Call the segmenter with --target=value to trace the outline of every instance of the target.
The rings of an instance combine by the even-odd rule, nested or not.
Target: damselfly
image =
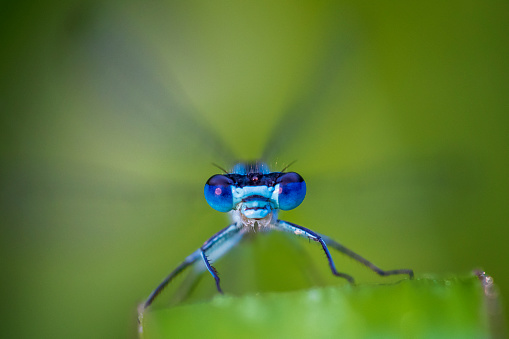
[[[220,231],[207,240],[202,246],[190,255],[164,279],[160,285],[150,294],[143,307],[147,308],[164,288],[178,275],[188,267],[198,262],[202,261],[208,271],[215,280],[216,286],[219,293],[223,293],[220,283],[220,279],[216,270],[210,263],[226,253],[239,242],[243,235],[251,231],[279,231],[286,232],[318,242],[325,253],[331,270],[334,275],[345,279],[354,284],[354,278],[347,274],[339,272],[336,267],[329,251],[329,247],[339,251],[363,264],[381,276],[386,276],[398,274],[406,274],[412,279],[414,274],[412,269],[383,270],[357,254],[330,238],[315,232],[305,227],[286,221],[278,219],[278,210],[291,210],[300,205],[306,194],[306,183],[300,175],[294,172],[285,172],[288,166],[279,172],[270,172],[268,165],[259,161],[254,163],[238,163],[229,174],[226,170],[223,174],[212,175],[205,184],[204,192],[206,200],[211,207],[220,212],[226,212],[230,214],[231,221],[230,225]]]

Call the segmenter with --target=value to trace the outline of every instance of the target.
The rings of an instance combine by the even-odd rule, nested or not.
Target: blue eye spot
[[[294,172],[283,173],[276,181],[276,184],[279,184],[279,194],[278,198],[279,204],[279,208],[283,210],[290,210],[295,208],[301,204],[305,197],[306,193],[306,185],[304,179],[298,174]]]
[[[233,180],[223,175],[214,175],[209,179],[205,185],[204,190],[205,199],[212,208],[218,211],[223,212],[227,212],[233,209],[233,205],[232,186],[234,184]]]

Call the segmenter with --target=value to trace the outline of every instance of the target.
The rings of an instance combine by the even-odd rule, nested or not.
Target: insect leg
[[[231,249],[240,239],[242,235],[241,227],[236,224],[232,224],[217,233],[204,243],[202,247],[191,254],[161,282],[157,288],[151,293],[143,305],[143,309],[145,309],[151,305],[154,300],[173,279],[188,267],[195,263],[200,259],[203,259],[206,267],[216,280],[216,284],[219,292],[222,292],[219,285],[219,278],[216,271],[209,262],[205,252],[210,251],[213,258],[217,259]]]
[[[354,252],[332,239],[324,235],[320,235],[327,245],[333,248],[355,260],[361,263],[375,272],[381,276],[385,276],[401,274],[407,274],[411,280],[414,276],[413,270],[409,269],[401,269],[384,271],[366,259]]]
[[[316,241],[320,243],[324,252],[326,256],[331,270],[334,275],[344,278],[350,282],[350,283],[354,283],[354,279],[349,275],[344,273],[338,272],[336,268],[333,260],[327,246],[326,242],[322,238],[322,236],[316,233],[311,230],[301,226],[285,221],[281,220],[277,220],[275,224],[275,229],[280,231],[284,231]]]
[[[210,263],[210,258],[217,259],[224,255],[239,242],[243,234],[241,224],[234,223],[217,233],[203,244],[203,246],[199,249],[201,257],[207,269],[215,280],[217,289],[219,293],[223,294],[220,284],[220,279],[217,271]]]

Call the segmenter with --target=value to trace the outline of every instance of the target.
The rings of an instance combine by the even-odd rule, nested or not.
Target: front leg
[[[278,220],[276,224],[276,229],[311,239],[320,243],[327,257],[331,270],[334,275],[343,277],[353,284],[354,280],[351,276],[346,274],[337,272],[329,251],[327,245],[333,248],[366,266],[381,276],[385,276],[401,274],[407,274],[411,280],[414,276],[413,270],[409,269],[404,269],[390,270],[386,271],[381,269],[366,259],[337,242],[326,236],[314,232],[304,227],[282,220]]]
[[[274,225],[276,230],[287,232],[298,236],[305,237],[312,240],[319,242],[321,244],[322,248],[325,253],[331,270],[334,275],[340,277],[344,278],[353,284],[354,282],[354,278],[347,274],[339,272],[337,270],[326,243],[322,236],[316,233],[311,230],[301,226],[282,220],[277,220]]]
[[[216,271],[210,263],[206,253],[209,252],[214,259],[217,259],[229,251],[241,239],[243,232],[241,232],[242,226],[235,223],[230,225],[217,233],[204,243],[202,247],[191,254],[164,279],[159,285],[149,296],[143,305],[143,309],[145,309],[151,305],[154,300],[173,279],[187,268],[197,262],[201,258],[208,270],[216,280],[216,285],[219,292],[222,293],[219,283],[219,278]]]
[[[217,270],[211,264],[208,257],[212,256],[215,260],[225,254],[239,242],[243,234],[242,230],[243,228],[242,224],[238,223],[234,223],[217,233],[203,244],[203,246],[199,249],[201,257],[207,269],[215,280],[217,289],[219,293],[224,294],[220,286],[220,279]],[[207,252],[211,254],[207,257]]]

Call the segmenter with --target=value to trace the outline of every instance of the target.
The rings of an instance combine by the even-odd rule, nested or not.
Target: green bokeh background
[[[174,266],[226,223],[225,217],[207,206],[201,194],[205,180],[218,171],[211,162],[227,167],[234,161],[265,157],[277,169],[297,159],[292,169],[305,177],[309,192],[303,205],[281,216],[335,238],[385,268],[412,267],[417,274],[463,275],[480,266],[493,276],[505,296],[509,295],[508,249],[509,193],[509,2],[481,0],[415,3],[400,1],[376,4],[367,1],[315,2],[154,1],[147,3],[106,1],[22,2],[3,4],[0,13],[0,106],[1,170],[2,336],[34,338],[119,338],[136,336],[135,307]],[[259,279],[284,289],[286,272],[269,260],[262,261]],[[249,276],[249,254],[235,264]],[[263,276],[264,269],[280,273],[280,277]],[[269,256],[281,256],[273,245]]]

